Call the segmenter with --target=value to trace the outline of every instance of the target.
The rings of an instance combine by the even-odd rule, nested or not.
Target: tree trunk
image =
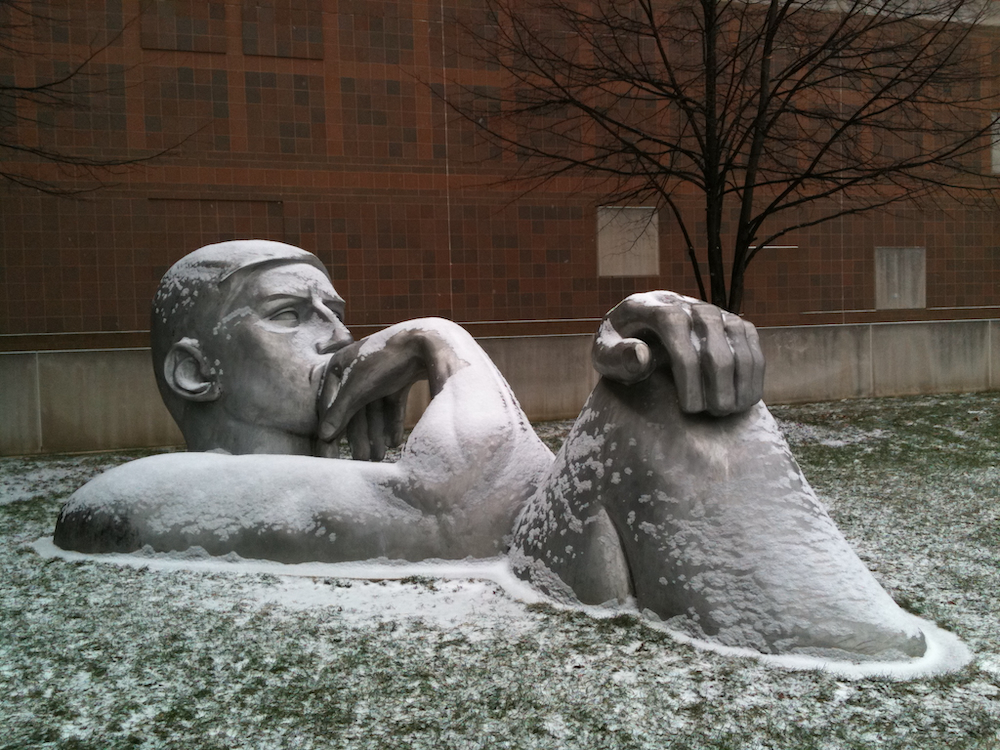
[[[721,149],[717,105],[718,64],[717,49],[719,30],[716,0],[702,0],[704,19],[703,60],[705,75],[705,143],[703,169],[705,179],[707,252],[710,277],[711,303],[723,308],[727,306],[726,277],[722,253],[721,234],[724,177],[721,173]]]
[[[725,308],[735,314],[739,314],[742,307],[744,287],[745,264],[733,265],[728,304]]]

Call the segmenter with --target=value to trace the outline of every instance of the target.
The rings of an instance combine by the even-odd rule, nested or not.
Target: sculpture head
[[[284,243],[259,240],[238,240],[206,246],[182,258],[169,269],[161,281],[152,305],[151,339],[154,370],[161,395],[192,450],[222,449],[234,453],[308,453],[317,428],[316,397],[331,353],[353,341],[342,321],[345,301],[336,293],[322,264],[313,254]]]

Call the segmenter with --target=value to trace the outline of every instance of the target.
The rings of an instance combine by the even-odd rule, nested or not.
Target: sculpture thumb
[[[592,359],[594,367],[601,375],[622,383],[630,384],[638,382],[648,376],[655,366],[649,346],[638,338],[622,338],[606,320],[595,338],[592,350]]]

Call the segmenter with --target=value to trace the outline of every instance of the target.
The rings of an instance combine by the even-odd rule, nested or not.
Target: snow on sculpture
[[[506,382],[476,342],[456,324],[440,319],[409,320],[355,343],[343,322],[344,304],[315,255],[281,243],[252,240],[211,244],[184,257],[166,273],[153,303],[152,350],[158,385],[192,452],[149,457],[120,466],[89,482],[70,498],[58,519],[53,541],[64,549],[92,552],[167,551],[199,546],[214,555],[236,554],[285,562],[490,557],[508,553],[514,571],[553,597],[590,603],[629,599],[676,630],[725,645],[778,654],[798,653],[891,659],[919,658],[926,646],[920,621],[899,609],[846,543],[807,483],[762,401],[764,362],[753,325],[713,306],[665,291],[631,296],[607,314],[594,341],[594,364],[602,376],[556,460],[535,434]],[[401,443],[406,396],[412,383],[427,378],[432,398],[394,463],[381,463],[387,449]],[[329,458],[344,434],[357,460]]]

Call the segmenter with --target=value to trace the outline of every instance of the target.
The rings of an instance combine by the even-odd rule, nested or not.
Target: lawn
[[[517,599],[493,581],[408,574],[403,580],[353,580],[323,573],[207,560],[132,557],[131,564],[41,556],[34,543],[50,534],[62,500],[90,476],[139,454],[0,459],[0,748],[711,748],[796,750],[805,748],[1000,749],[1000,394],[984,394],[841,402],[773,408],[805,472],[854,547],[894,598],[906,608],[959,634],[976,658],[958,673],[906,682],[875,678],[852,680],[822,671],[791,671],[687,646],[627,613],[601,618]],[[569,424],[551,423],[537,426],[544,439],[558,445]]]

